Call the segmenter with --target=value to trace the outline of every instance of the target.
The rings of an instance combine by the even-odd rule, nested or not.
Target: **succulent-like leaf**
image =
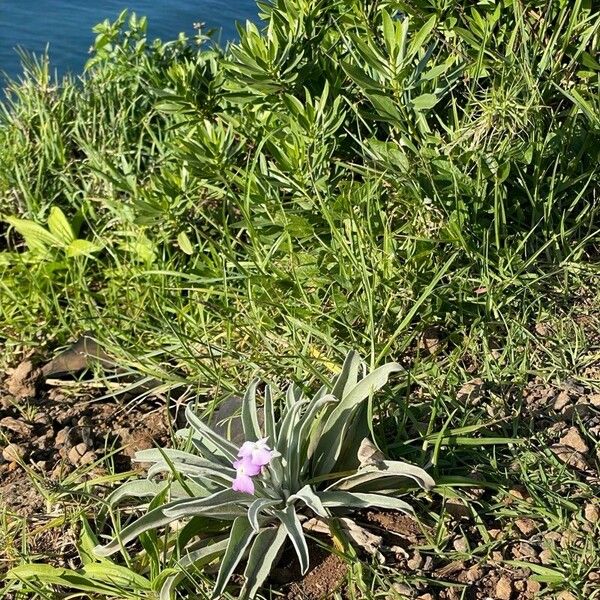
[[[280,500],[276,500],[267,498],[258,498],[253,501],[248,510],[248,518],[254,530],[258,532],[260,528],[260,523],[259,525],[258,518],[261,511],[266,508],[275,506],[280,503]]]
[[[207,511],[219,509],[223,510],[223,506],[246,502],[253,497],[230,489],[224,489],[204,498],[192,499],[180,505],[164,508],[165,515],[176,519],[188,517],[205,513]]]
[[[293,505],[289,504],[285,510],[275,512],[277,517],[285,528],[291,540],[299,560],[302,574],[306,573],[309,567],[309,554],[307,544],[300,521]]]
[[[260,427],[258,420],[258,414],[256,402],[256,390],[260,380],[255,378],[250,384],[247,389],[242,402],[241,420],[245,438],[246,440],[255,441],[262,437]]]
[[[347,492],[345,491],[328,491],[321,493],[321,501],[325,507],[340,508],[366,508],[375,507],[393,510],[397,510],[411,514],[414,512],[412,507],[406,502],[398,498],[377,494]]]
[[[426,490],[430,490],[435,486],[435,482],[428,473],[420,467],[399,461],[387,461],[381,461],[375,465],[368,466],[360,469],[354,474],[344,478],[340,479],[328,487],[327,490],[351,490],[367,483],[386,478],[393,477],[409,479],[415,482],[422,488]]]
[[[326,518],[330,516],[329,511],[323,505],[320,497],[313,489],[310,485],[305,485],[304,487],[294,494],[289,497],[287,501],[289,504],[297,500],[301,501],[317,515],[323,518]]]
[[[269,440],[270,444],[274,447],[277,442],[277,437],[275,419],[275,413],[272,392],[271,386],[266,384],[265,389],[264,419],[264,434]]]
[[[246,550],[255,535],[256,535],[247,517],[239,517],[233,523],[226,551],[221,564],[213,592],[212,598],[218,598],[223,592],[234,570],[243,557]]]
[[[188,405],[185,412],[186,418],[190,426],[200,437],[204,444],[203,438],[210,441],[220,453],[233,463],[237,458],[238,448],[226,439],[216,433],[209,427],[198,417],[194,413],[190,405]]]
[[[120,486],[107,497],[106,502],[111,507],[115,506],[124,499],[129,498],[139,498],[155,496],[166,489],[168,482],[156,482],[145,479],[129,481]]]
[[[282,549],[287,536],[287,531],[281,524],[280,526],[263,529],[257,536],[251,548],[244,575],[246,579],[239,598],[253,598],[269,574]]]
[[[336,377],[331,394],[340,400],[342,400],[351,388],[352,389],[357,384],[361,362],[360,356],[354,351],[350,351],[345,358],[340,374]]]
[[[348,429],[350,424],[353,411],[373,393],[380,389],[385,385],[392,374],[403,370],[402,366],[397,363],[388,363],[370,373],[347,392],[344,397],[331,413],[323,430],[315,455],[315,459],[318,465],[317,474],[327,473],[333,471],[339,456]]]

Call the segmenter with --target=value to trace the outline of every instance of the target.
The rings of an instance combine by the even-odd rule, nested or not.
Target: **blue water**
[[[88,57],[88,51],[94,39],[94,35],[91,30],[94,25],[107,18],[114,20],[122,9],[127,8],[139,15],[148,17],[150,38],[158,37],[164,40],[175,39],[180,31],[193,34],[193,23],[202,22],[208,27],[221,28],[221,40],[224,42],[236,36],[235,21],[255,20],[258,12],[255,0],[0,0],[0,70],[13,78],[20,73],[20,60],[15,48],[20,47],[28,51],[42,54],[48,43],[51,66],[61,74],[68,72],[80,73]]]

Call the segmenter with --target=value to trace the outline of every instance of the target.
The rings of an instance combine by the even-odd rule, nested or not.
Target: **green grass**
[[[270,379],[307,378],[315,384],[340,362],[348,349],[356,349],[374,366],[392,358],[408,366],[408,376],[377,407],[378,435],[391,456],[403,451],[409,461],[432,464],[437,478],[482,475],[497,488],[469,505],[475,516],[509,531],[514,514],[532,516],[542,531],[566,531],[598,490],[583,475],[562,465],[547,448],[551,436],[522,401],[522,389],[535,377],[558,386],[569,380],[599,392],[597,324],[598,173],[600,140],[599,17],[591,2],[387,2],[279,0],[259,5],[263,29],[248,25],[240,29],[240,42],[219,50],[203,37],[164,44],[148,42],[141,20],[99,25],[96,49],[83,79],[52,80],[46,61],[27,62],[22,81],[10,83],[0,119],[0,215],[30,219],[45,227],[52,207],[61,208],[77,237],[103,247],[99,251],[71,258],[61,246],[32,253],[14,228],[0,228],[0,340],[4,363],[14,363],[30,347],[47,357],[83,332],[91,332],[125,366],[174,386],[190,381],[198,396],[212,402],[243,388],[255,372]],[[581,546],[555,549],[553,589],[565,589],[584,599],[599,591],[586,577],[599,566],[593,532],[586,532]],[[450,541],[456,528],[444,510],[443,489],[431,505],[424,498],[421,517],[438,530],[425,551],[455,557]],[[392,575],[365,565],[365,582],[358,582],[357,596],[382,597]],[[460,398],[460,387],[477,376],[487,384],[482,399],[473,405]],[[514,485],[525,485],[533,500],[531,504],[505,507],[502,500]],[[422,347],[423,333],[437,329],[440,347],[432,354]],[[469,554],[483,556],[499,543],[490,542]],[[397,9],[410,16],[409,20],[391,19]],[[546,337],[535,331],[539,323],[548,324]]]

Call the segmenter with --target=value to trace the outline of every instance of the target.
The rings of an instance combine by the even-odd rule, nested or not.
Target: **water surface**
[[[201,21],[209,27],[221,28],[221,40],[226,41],[235,37],[235,22],[256,18],[258,10],[254,0],[0,0],[0,70],[13,77],[20,73],[20,60],[15,48],[20,47],[28,51],[42,54],[48,43],[51,65],[61,73],[71,72],[80,73],[88,57],[88,51],[94,39],[91,27],[107,18],[114,20],[124,7],[148,17],[150,38],[160,37],[164,40],[175,39],[180,31],[193,34],[193,24]]]

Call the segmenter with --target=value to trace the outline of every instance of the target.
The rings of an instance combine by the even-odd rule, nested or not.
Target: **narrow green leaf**
[[[229,581],[234,570],[242,558],[247,548],[254,537],[255,533],[247,517],[238,517],[233,523],[226,551],[222,560],[212,596],[213,599],[218,598],[224,591]]]
[[[285,528],[291,540],[299,560],[302,574],[306,573],[309,567],[309,554],[307,544],[302,527],[293,505],[288,505],[285,510],[276,512],[277,517]]]
[[[258,379],[254,379],[247,388],[242,403],[242,409],[241,418],[245,439],[251,441],[255,441],[261,438],[261,432],[258,418],[256,400],[256,390],[260,380]]]
[[[321,499],[324,507],[368,508],[373,507],[401,511],[411,515],[414,511],[410,504],[400,499],[380,494],[337,491],[326,491],[321,494]]]
[[[251,548],[244,575],[246,580],[240,594],[240,598],[246,598],[250,599],[254,598],[260,587],[268,576],[282,549],[287,536],[286,529],[282,526],[265,529],[258,534]]]

